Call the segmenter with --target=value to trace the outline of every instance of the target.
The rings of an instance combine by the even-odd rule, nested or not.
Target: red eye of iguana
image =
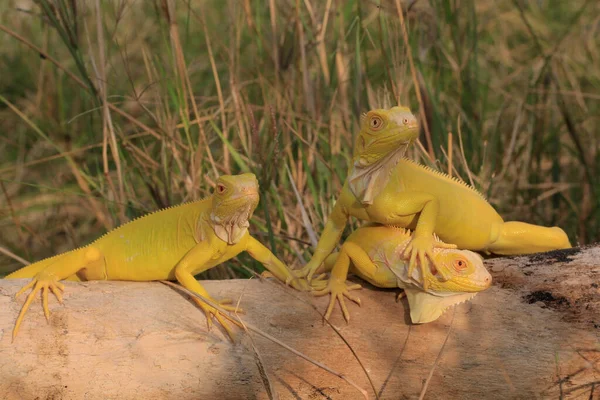
[[[372,130],[378,130],[383,127],[383,121],[381,118],[381,117],[374,115],[376,116],[372,116],[369,121],[369,125]]]
[[[467,262],[461,259],[458,259],[454,261],[454,266],[455,270],[460,271],[461,271],[467,268]]]
[[[221,194],[224,193],[226,188],[225,187],[223,184],[218,184],[216,188],[217,189],[217,193]]]

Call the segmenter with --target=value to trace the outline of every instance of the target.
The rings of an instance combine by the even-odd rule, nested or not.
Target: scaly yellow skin
[[[218,180],[213,194],[205,199],[158,211],[120,226],[87,246],[43,260],[20,269],[5,278],[34,278],[16,294],[17,296],[33,287],[16,321],[13,332],[13,341],[16,336],[26,311],[37,293],[41,290],[45,317],[49,319],[48,300],[48,290],[52,291],[61,303],[64,286],[59,281],[64,279],[77,280],[118,280],[137,281],[176,280],[186,288],[219,304],[227,303],[227,300],[217,301],[211,297],[194,276],[246,251],[280,280],[289,282],[298,290],[310,290],[307,282],[293,278],[286,266],[264,246],[247,232],[248,223],[259,201],[258,183],[254,175],[249,173],[235,176],[221,176]],[[208,327],[212,324],[213,315],[224,328],[233,340],[233,334],[221,313],[197,298],[192,298],[206,314]],[[233,306],[222,306],[227,310],[235,310]]]
[[[490,286],[492,281],[491,276],[484,266],[481,256],[468,250],[447,249],[436,247],[433,251],[433,259],[452,273],[447,280],[441,280],[436,271],[424,275],[416,269],[409,275],[408,260],[404,255],[404,251],[411,238],[411,232],[402,228],[382,225],[372,225],[359,228],[349,236],[338,253],[330,254],[324,264],[325,270],[332,270],[327,288],[312,293],[317,296],[331,294],[330,302],[325,315],[326,320],[330,316],[337,298],[345,319],[349,322],[350,316],[344,301],[344,296],[360,305],[360,299],[350,294],[351,290],[359,289],[362,285],[356,284],[346,285],[346,279],[349,271],[376,286],[386,288],[402,288],[407,296],[413,323],[424,323],[434,321],[449,307],[470,299]]]
[[[333,250],[340,238],[349,216],[370,222],[414,229],[414,236],[405,251],[410,256],[409,267],[411,273],[418,258],[423,273],[426,273],[425,258],[432,259],[433,247],[441,245],[432,240],[434,232],[444,241],[455,245],[459,248],[494,253],[502,255],[524,254],[572,247],[566,235],[559,227],[548,228],[515,221],[505,222],[484,197],[471,187],[446,175],[415,163],[403,157],[405,148],[419,135],[416,119],[408,109],[403,107],[394,107],[388,110],[384,109],[372,110],[361,118],[361,127],[355,146],[355,152],[348,178],[326,224],[313,256],[309,262],[297,275],[310,278]],[[451,271],[436,263],[436,267],[444,280],[451,275]]]

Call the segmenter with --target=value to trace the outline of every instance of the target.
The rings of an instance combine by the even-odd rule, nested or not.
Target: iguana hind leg
[[[18,292],[15,296],[16,297],[30,289],[32,289],[25,301],[15,323],[12,338],[13,342],[17,334],[25,314],[37,293],[41,290],[43,308],[46,319],[49,320],[48,296],[48,291],[52,292],[61,304],[64,287],[59,281],[70,277],[80,270],[94,263],[103,262],[103,257],[100,251],[94,247],[84,247],[47,260],[43,260],[39,263],[35,263],[6,277],[10,279],[17,278],[29,277],[33,276],[33,279]]]
[[[410,277],[418,264],[423,278],[427,275],[432,276],[431,270],[427,267],[426,258],[434,265],[440,277],[444,280],[448,280],[452,275],[452,271],[443,265],[437,262],[433,255],[433,247],[450,248],[457,248],[455,244],[439,242],[435,240],[433,236],[439,212],[439,200],[430,193],[411,191],[396,193],[384,192],[378,196],[373,204],[368,210],[371,221],[386,225],[406,226],[407,218],[418,216],[412,237],[404,252],[409,259],[408,273]],[[425,291],[427,284],[425,279]]]
[[[488,246],[486,250],[501,255],[505,255],[528,254],[553,250],[571,248],[571,245],[565,232],[561,229],[557,227],[546,227],[515,221],[510,221],[495,225],[493,237],[497,238]]]

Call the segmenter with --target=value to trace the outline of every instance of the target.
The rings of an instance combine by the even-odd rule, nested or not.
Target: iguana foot
[[[286,286],[290,286],[297,290],[302,291],[311,291],[312,289],[309,281],[305,278],[301,278],[293,276],[291,276],[286,279]]]
[[[326,287],[327,282],[325,273],[320,275],[311,282],[304,278],[300,278],[294,275],[287,278],[285,282],[286,286],[290,286],[297,290],[301,291],[305,291],[320,290]],[[272,273],[268,271],[261,272],[261,277],[266,278],[276,278]]]
[[[441,278],[444,282],[452,277],[452,271],[440,264],[436,262],[433,256],[433,247],[452,249],[457,248],[457,246],[453,244],[448,244],[443,242],[435,241],[431,235],[427,236],[414,236],[404,250],[404,257],[410,257],[408,269],[408,276],[411,276],[416,266],[417,258],[423,279],[424,290],[427,290],[428,286],[426,276],[432,277],[433,275],[426,260],[426,256],[433,265]]]
[[[300,269],[292,270],[292,273],[295,277],[300,278],[307,278],[310,272],[311,272],[309,267],[308,269],[308,265],[306,265]]]
[[[345,282],[335,278],[330,278],[328,285],[325,289],[313,292],[314,296],[323,296],[331,293],[330,303],[324,316],[324,320],[328,320],[331,314],[337,298],[338,299],[344,317],[347,323],[349,322],[350,316],[346,306],[344,296],[361,306],[361,302],[359,298],[350,294],[350,290],[356,290],[362,287],[360,284],[356,284],[346,285]]]
[[[327,285],[328,280],[326,274],[322,274],[317,277],[312,279],[310,281],[304,278],[300,279],[296,278],[291,281],[291,285],[294,289],[302,291],[307,291],[320,290],[324,289]]]
[[[306,278],[310,283],[313,277],[313,276],[318,269],[319,269],[320,265],[314,265],[314,263],[309,262],[303,267],[301,269],[292,271],[292,273],[296,276],[300,278]]]
[[[323,273],[318,276],[310,281],[310,285],[312,289],[313,290],[320,291],[325,290],[328,284],[328,277],[326,273]]]
[[[235,336],[225,319],[227,319],[239,327],[243,327],[240,322],[222,313],[212,306],[206,303],[201,299],[194,297],[193,299],[199,307],[203,310],[206,315],[207,321],[207,327],[209,331],[212,327],[212,318],[214,317],[225,330],[232,341],[235,341]],[[243,310],[231,305],[232,300],[228,299],[216,300],[210,297],[207,299],[217,304],[223,309],[227,311],[234,311],[238,313],[243,313]]]
[[[62,293],[64,290],[64,285],[60,283],[57,277],[42,271],[35,276],[30,282],[16,293],[15,298],[31,288],[33,288],[23,305],[14,327],[12,337],[13,342],[18,332],[25,314],[36,295],[41,290],[42,292],[42,303],[45,316],[47,321],[49,321],[48,294],[48,290],[52,291],[52,292],[61,304],[63,302]]]

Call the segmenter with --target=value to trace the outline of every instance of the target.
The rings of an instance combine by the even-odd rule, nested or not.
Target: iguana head
[[[212,198],[212,207],[210,217],[215,234],[224,241],[230,244],[237,243],[246,232],[249,225],[249,220],[257,206],[259,201],[259,187],[258,182],[254,174],[250,173],[236,175],[223,175],[217,180]]]
[[[428,290],[429,291],[439,295],[443,293],[452,294],[458,292],[462,293],[467,292],[471,293],[481,291],[486,289],[491,285],[492,277],[485,267],[481,256],[469,250],[449,249],[434,249],[434,258],[438,263],[447,267],[453,274],[449,280],[445,281],[437,279],[435,273],[432,278],[426,277],[429,283]]]
[[[435,278],[431,279],[426,278],[430,283],[427,291],[415,288],[404,289],[409,303],[411,319],[413,323],[428,323],[438,318],[449,308],[472,299],[477,293],[486,289],[491,285],[492,278],[483,264],[483,259],[477,254],[468,250],[442,249],[433,256],[449,267],[455,274],[447,281],[441,281]]]
[[[408,146],[418,137],[419,129],[416,118],[408,108],[399,106],[388,109],[374,109],[361,116],[360,130],[355,143],[353,157],[348,180],[349,188],[363,204],[370,204],[377,193],[378,188],[383,187],[392,169],[403,156]]]

